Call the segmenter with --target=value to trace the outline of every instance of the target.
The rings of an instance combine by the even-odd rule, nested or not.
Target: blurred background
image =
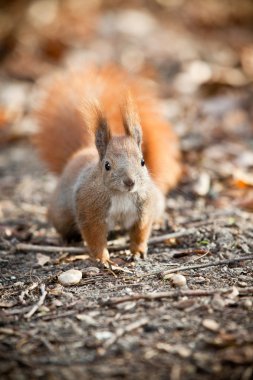
[[[244,200],[244,190],[251,190],[253,183],[251,172],[253,161],[253,128],[252,124],[253,108],[253,4],[251,0],[190,0],[144,0],[140,1],[106,0],[69,0],[5,1],[1,0],[0,5],[0,143],[2,153],[0,162],[1,176],[6,178],[1,191],[9,197],[13,187],[7,179],[11,166],[20,165],[14,174],[22,180],[24,175],[22,162],[27,160],[28,145],[24,144],[37,127],[30,116],[30,110],[36,101],[34,96],[41,78],[61,68],[78,67],[94,63],[100,64],[115,62],[132,72],[146,77],[156,85],[161,99],[161,111],[174,126],[181,140],[185,169],[182,185],[188,193],[208,194],[220,204],[225,201],[220,195],[229,190],[233,199],[238,196]],[[252,208],[251,200],[247,207]]]
[[[185,275],[189,289],[214,289],[231,286],[234,291],[211,297],[182,297],[159,301],[133,301],[112,308],[103,306],[106,299],[138,293],[151,294],[161,291],[174,291],[170,278],[148,277],[153,270],[159,272],[186,264],[205,263],[252,254],[253,244],[253,0],[66,0],[0,0],[0,294],[0,365],[1,379],[121,379],[218,379],[251,380],[253,375],[252,296],[252,261],[188,271]],[[56,181],[39,160],[29,140],[36,129],[36,123],[31,116],[31,110],[36,104],[41,81],[59,69],[83,67],[91,63],[102,64],[115,62],[138,76],[144,76],[159,92],[161,111],[172,124],[180,138],[184,170],[180,184],[167,199],[164,226],[152,235],[192,229],[196,232],[151,247],[148,259],[130,266],[133,276],[127,272],[114,276],[109,272],[94,267],[94,263],[67,252],[49,253],[17,251],[17,243],[60,247],[64,244],[47,220],[47,205]],[[82,283],[73,288],[59,289],[56,279],[60,272],[75,267],[83,272]],[[40,289],[46,283],[47,296],[44,305]],[[143,317],[147,318],[148,323],[132,331]],[[128,259],[125,250],[112,257]],[[125,243],[124,236],[116,234],[119,244]],[[32,310],[37,310],[30,320],[25,318]]]

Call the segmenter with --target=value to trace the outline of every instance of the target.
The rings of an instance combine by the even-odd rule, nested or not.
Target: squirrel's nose
[[[130,178],[127,178],[123,180],[124,185],[129,189],[132,189],[134,187],[135,181]]]

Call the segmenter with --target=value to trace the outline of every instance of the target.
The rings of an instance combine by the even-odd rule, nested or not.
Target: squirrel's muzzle
[[[134,180],[130,178],[127,178],[123,180],[123,182],[125,186],[129,191],[132,190],[135,184],[135,181]]]

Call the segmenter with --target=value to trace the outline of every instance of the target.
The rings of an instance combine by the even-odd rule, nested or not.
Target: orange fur
[[[178,139],[169,124],[157,112],[158,106],[157,101],[152,91],[143,81],[131,76],[122,70],[114,66],[108,66],[101,69],[93,67],[83,70],[53,76],[50,84],[46,88],[47,93],[40,108],[36,113],[39,120],[40,129],[34,140],[42,157],[47,163],[50,169],[57,174],[61,173],[69,160],[76,152],[85,147],[94,148],[94,136],[89,132],[92,116],[87,105],[92,104],[97,98],[101,105],[103,114],[107,120],[111,131],[113,135],[124,134],[122,126],[122,106],[129,91],[132,95],[139,116],[143,134],[143,152],[146,163],[154,180],[159,188],[165,193],[176,185],[181,173],[180,154]],[[135,115],[128,114],[129,118],[136,119]]]

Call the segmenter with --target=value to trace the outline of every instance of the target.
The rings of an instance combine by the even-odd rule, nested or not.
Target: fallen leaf
[[[56,296],[61,295],[63,293],[63,289],[62,285],[58,284],[56,284],[56,286],[54,288],[50,289],[48,289],[48,293]]]
[[[51,260],[49,256],[39,253],[38,252],[36,256],[37,262],[38,264],[42,266],[43,266]]]
[[[237,169],[234,173],[233,175],[234,181],[235,186],[239,187],[237,188],[253,187],[253,175],[244,171]]]

